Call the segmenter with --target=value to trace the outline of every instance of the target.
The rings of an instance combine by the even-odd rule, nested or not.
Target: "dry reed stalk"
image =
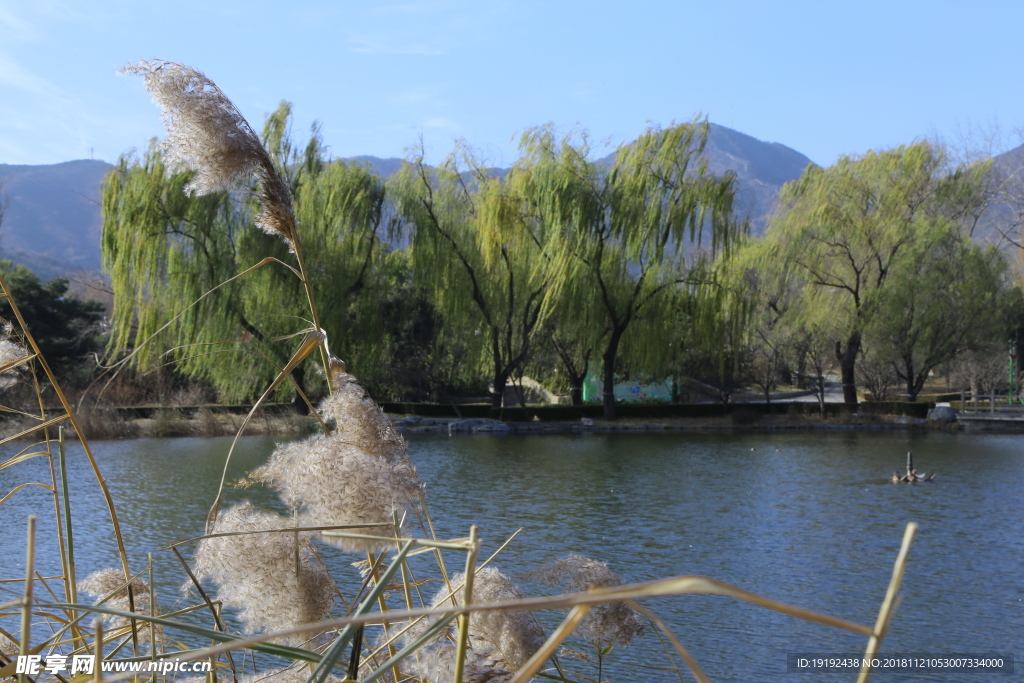
[[[870,662],[875,656],[887,630],[896,606],[896,602],[911,547],[918,527],[916,523],[907,523],[900,550],[894,565],[893,573],[877,618],[875,626],[869,638],[864,657],[865,664],[860,670],[857,683],[867,683],[872,671]]]
[[[669,628],[665,622],[649,610],[634,601],[630,600],[625,603],[644,615],[664,633],[685,663],[698,683],[712,683],[697,662]]]
[[[565,619],[542,646],[533,655],[508,683],[524,683],[540,670],[544,663],[553,656],[559,646],[573,631],[586,616],[591,609],[591,605],[581,604],[572,608]]]
[[[153,616],[158,616],[159,612],[156,600],[155,591],[155,586],[153,574],[153,558],[152,553],[147,553],[148,564],[149,592],[149,603]],[[151,645],[151,661],[155,664],[157,657],[158,642],[157,633],[158,625],[154,622],[150,622],[149,627],[149,637]],[[157,683],[157,677],[155,672],[152,678],[152,683]]]
[[[50,442],[47,428],[64,420],[69,420],[82,445],[107,507],[123,573],[127,580],[131,577],[123,538],[111,495],[79,422],[65,394],[41,352],[4,278],[0,275],[0,288],[10,307],[24,342],[31,351],[31,356],[43,371],[65,414],[48,419],[40,387],[33,372],[33,380],[39,405],[39,423],[21,434],[3,439],[0,444],[5,443],[26,434],[43,431],[48,446]],[[62,556],[62,564],[66,562],[64,540],[60,531],[59,506],[56,496],[56,485],[55,477],[49,488],[54,495],[58,533],[58,543]],[[0,499],[1,505],[13,491]],[[137,646],[133,623],[133,644]],[[65,574],[64,580],[69,582],[69,577]],[[133,600],[129,593],[129,604]]]
[[[36,515],[29,515],[27,523],[26,568],[26,577],[23,591],[20,630],[20,641],[19,656],[25,656],[29,653],[33,592],[35,545],[35,531]],[[18,676],[19,683],[26,683],[27,675],[23,673]]]
[[[470,619],[472,615],[467,612],[458,616],[458,635],[456,646],[453,681],[462,681],[465,664],[466,654],[469,644]],[[476,560],[479,545],[477,537],[477,527],[473,524],[470,529],[470,548],[467,554],[465,571],[463,575],[464,593],[463,604],[470,604],[473,599],[473,586],[475,578]]]
[[[98,619],[96,622],[96,626],[94,644],[94,664],[93,679],[94,683],[101,683],[103,679],[102,674],[102,663],[104,660],[104,636],[103,621]]]

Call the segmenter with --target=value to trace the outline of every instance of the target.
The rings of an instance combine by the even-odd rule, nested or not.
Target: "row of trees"
[[[983,247],[970,238],[989,205],[986,164],[948,169],[942,154],[928,143],[853,158],[845,157],[829,168],[809,167],[801,179],[785,186],[777,213],[763,239],[748,244],[726,270],[753,305],[749,328],[762,386],[767,387],[795,353],[798,365],[811,367],[810,377],[819,379],[838,364],[846,403],[857,403],[856,383],[876,385],[895,375],[904,386],[907,399],[915,400],[931,370],[946,364],[959,354],[1005,341],[1018,293],[1011,291],[1005,257],[993,247]]]
[[[439,168],[426,165],[422,153],[412,154],[399,173],[385,181],[367,169],[327,159],[316,129],[304,149],[294,148],[288,131],[289,105],[285,104],[267,120],[263,138],[292,185],[300,233],[326,333],[351,370],[373,387],[378,398],[445,398],[445,392],[470,390],[486,377],[494,404],[499,406],[507,384],[526,373],[556,382],[578,401],[587,366],[601,368],[606,416],[614,417],[614,373],[697,378],[724,386],[754,379],[768,392],[787,370],[823,381],[834,361],[839,364],[848,401],[856,402],[857,365],[874,357],[898,370],[910,397],[919,392],[929,369],[1006,332],[1005,302],[1010,299],[1006,262],[996,251],[972,243],[971,231],[987,205],[986,165],[948,169],[941,154],[927,143],[843,160],[828,169],[813,167],[784,190],[778,212],[762,240],[746,239],[746,225],[734,217],[735,177],[710,174],[702,154],[709,130],[704,120],[650,130],[618,150],[611,165],[594,161],[584,132],[560,137],[549,127],[530,130],[522,137],[521,156],[507,173],[495,173],[462,145]],[[244,193],[185,196],[188,175],[165,169],[155,148],[142,159],[124,159],[108,179],[103,193],[104,257],[116,293],[110,349],[113,356],[140,347],[133,359],[139,368],[175,360],[180,372],[213,385],[224,400],[250,397],[265,387],[290,355],[289,336],[310,324],[295,318],[304,294],[285,273],[292,258],[280,241],[247,228],[255,208]],[[318,381],[300,366],[296,379],[303,388]]]

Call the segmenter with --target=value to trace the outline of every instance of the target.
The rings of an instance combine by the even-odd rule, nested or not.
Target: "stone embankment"
[[[857,430],[880,431],[895,429],[909,429],[926,427],[930,421],[922,419],[876,416],[851,416],[844,419],[829,419],[811,418],[776,420],[759,420],[750,424],[737,424],[728,418],[659,420],[655,419],[634,419],[611,421],[584,418],[577,422],[505,422],[488,418],[429,418],[417,416],[391,416],[395,429],[408,434],[427,433],[468,434],[488,433],[493,434],[583,433],[610,432],[658,432],[744,430],[766,431],[787,430]]]

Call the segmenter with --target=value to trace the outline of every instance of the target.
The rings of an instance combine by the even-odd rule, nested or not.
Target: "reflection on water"
[[[480,526],[485,557],[518,528],[525,530],[494,562],[507,574],[529,570],[571,551],[602,559],[629,582],[682,574],[700,574],[728,581],[768,596],[871,626],[883,597],[907,520],[921,525],[904,582],[903,599],[883,649],[890,652],[939,654],[1024,651],[1024,512],[1024,463],[1019,436],[839,432],[835,433],[412,437],[409,451],[428,485],[428,498],[439,535],[464,537],[471,523]],[[230,439],[174,439],[97,442],[94,449],[115,501],[134,567],[142,568],[146,553],[169,541],[199,535],[218,484]],[[816,626],[723,598],[692,596],[652,601],[714,680],[820,680],[785,673],[785,652],[855,653],[863,648],[864,638]],[[78,574],[115,564],[116,554],[103,501],[81,451],[68,447]],[[39,514],[40,571],[58,573],[51,497],[32,486],[19,492],[0,508],[6,544],[19,552],[4,555],[2,577],[18,576],[23,566],[20,539],[28,512]],[[230,482],[262,463],[274,446],[272,437],[244,438],[227,473]],[[940,473],[935,484],[913,486],[888,484],[885,476],[903,465],[906,451],[913,450],[918,469]],[[184,576],[173,557],[158,551],[155,556],[159,588],[171,601]],[[1,495],[29,477],[46,475],[45,459],[37,458],[0,472]],[[259,488],[228,491],[229,502],[247,498],[260,505],[285,511],[272,492]],[[324,554],[339,573],[353,574],[346,558],[329,551]],[[890,674],[877,680],[949,680],[920,674]],[[655,656],[661,647],[652,633],[639,644]],[[653,671],[648,681],[671,680]]]

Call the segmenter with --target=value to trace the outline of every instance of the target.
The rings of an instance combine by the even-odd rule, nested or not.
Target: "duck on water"
[[[913,465],[912,452],[907,452],[907,473],[901,476],[896,470],[889,478],[893,484],[903,483],[913,483],[934,481],[936,477],[935,473],[928,475],[924,473],[919,473]]]

